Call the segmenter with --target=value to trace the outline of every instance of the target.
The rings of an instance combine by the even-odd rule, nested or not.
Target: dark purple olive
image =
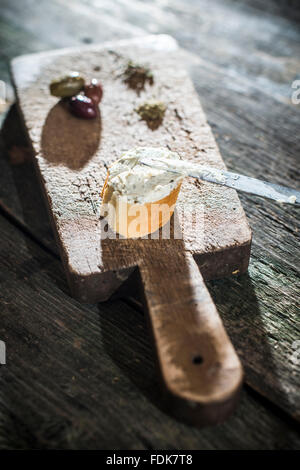
[[[103,94],[103,90],[102,86],[98,81],[97,79],[92,79],[90,83],[84,86],[84,92],[85,96],[89,97],[95,104],[99,104],[102,98]]]
[[[70,100],[69,104],[71,113],[76,116],[80,118],[87,119],[92,119],[96,117],[97,115],[96,105],[94,103],[90,98],[84,95],[78,94],[80,95],[73,96]]]

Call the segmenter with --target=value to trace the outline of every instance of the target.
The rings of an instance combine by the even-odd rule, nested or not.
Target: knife
[[[300,191],[295,190],[284,186],[246,176],[224,170],[189,162],[184,160],[170,159],[163,161],[151,158],[141,159],[138,161],[143,165],[162,170],[166,170],[170,172],[180,174],[183,176],[188,176],[212,183],[228,187],[251,194],[275,200],[279,203],[300,204]]]

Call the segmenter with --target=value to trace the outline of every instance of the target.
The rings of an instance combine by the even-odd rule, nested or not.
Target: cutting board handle
[[[183,250],[177,253],[170,249],[158,250],[149,242],[149,250],[139,269],[144,296],[145,308],[148,314],[157,357],[160,375],[167,398],[166,403],[173,413],[185,421],[200,425],[213,424],[223,421],[234,409],[242,382],[243,375],[241,363],[226,333],[215,306],[206,287],[198,267],[191,254]]]

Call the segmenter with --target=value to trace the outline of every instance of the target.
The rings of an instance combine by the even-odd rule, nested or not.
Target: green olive
[[[70,97],[76,95],[81,91],[85,84],[84,78],[80,76],[78,72],[70,72],[69,74],[61,78],[55,79],[51,82],[49,87],[51,95],[62,98],[66,97]]]

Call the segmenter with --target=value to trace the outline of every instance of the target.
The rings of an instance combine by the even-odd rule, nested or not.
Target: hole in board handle
[[[203,363],[203,359],[202,356],[198,355],[197,355],[193,357],[193,363],[197,365],[201,364]]]

